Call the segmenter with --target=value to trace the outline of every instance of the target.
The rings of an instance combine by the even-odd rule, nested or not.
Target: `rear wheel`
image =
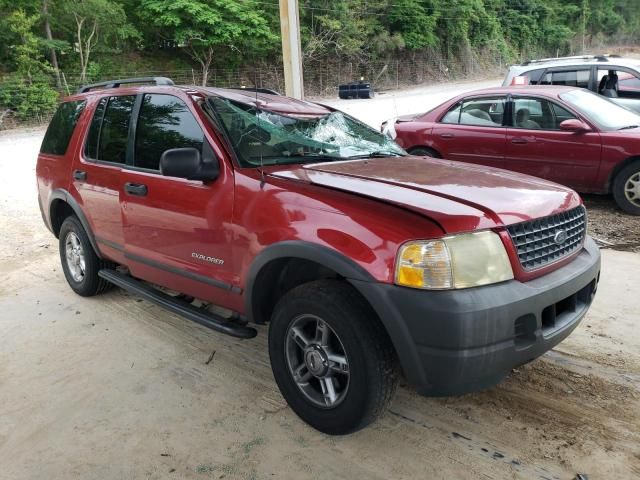
[[[439,152],[433,149],[426,147],[420,147],[409,150],[410,155],[421,156],[429,156],[435,158],[442,158],[442,157]]]
[[[399,370],[394,350],[387,335],[372,309],[350,285],[338,280],[321,280],[302,285],[290,291],[279,301],[272,316],[269,334],[269,350],[274,377],[283,395],[296,414],[316,429],[329,434],[346,434],[365,427],[384,411],[396,387]]]
[[[59,233],[59,247],[62,266],[64,274],[69,285],[76,293],[82,296],[92,296],[100,293],[111,287],[110,283],[98,276],[99,269],[111,267],[111,263],[100,259],[96,254],[85,231],[77,217],[69,216],[64,220]]]
[[[623,168],[615,177],[612,190],[614,198],[619,207],[626,212],[635,215],[640,215],[640,161],[637,161]]]

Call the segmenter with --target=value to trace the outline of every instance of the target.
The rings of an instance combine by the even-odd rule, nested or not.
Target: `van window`
[[[543,85],[558,85],[571,86],[583,88],[589,88],[590,70],[564,70],[560,71],[549,71],[543,76],[538,84]]]
[[[60,104],[53,117],[47,129],[40,151],[47,154],[61,155],[65,154],[70,140],[80,115],[84,108],[86,103],[85,101],[68,101]]]

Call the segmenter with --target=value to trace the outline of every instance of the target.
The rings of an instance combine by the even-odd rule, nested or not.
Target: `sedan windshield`
[[[210,97],[209,101],[223,125],[243,168],[265,165],[342,160],[382,156],[406,156],[406,152],[386,136],[341,112],[332,112],[325,115],[304,116],[302,115],[290,116],[259,109],[252,106],[217,97]]]
[[[606,131],[621,130],[640,127],[640,116],[637,114],[619,105],[606,98],[583,89],[578,89],[561,94],[560,98],[572,106],[601,129]]]

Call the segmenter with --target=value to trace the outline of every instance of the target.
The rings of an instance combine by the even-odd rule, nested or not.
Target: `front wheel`
[[[622,169],[616,176],[613,183],[612,193],[616,202],[621,209],[628,213],[635,215],[640,215],[640,161],[636,161]]]
[[[337,435],[350,433],[366,426],[382,413],[389,402],[396,387],[399,373],[398,363],[390,340],[372,309],[348,283],[336,280],[321,280],[299,286],[287,293],[278,303],[272,316],[269,334],[269,350],[274,377],[284,397],[296,414],[313,427],[325,433]]]

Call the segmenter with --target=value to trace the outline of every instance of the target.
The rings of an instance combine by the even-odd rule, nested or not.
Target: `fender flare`
[[[339,252],[328,247],[305,241],[293,240],[275,243],[265,248],[256,256],[248,270],[244,293],[245,299],[245,311],[249,321],[254,322],[256,317],[254,310],[254,291],[255,283],[262,269],[272,261],[287,258],[293,258],[312,261],[330,269],[348,280],[352,279],[367,282],[376,281],[364,268]]]
[[[50,196],[48,210],[49,223],[52,231],[54,231],[53,224],[53,220],[51,216],[51,209],[55,200],[60,200],[69,205],[80,221],[96,254],[102,259],[102,256],[96,242],[95,238],[88,221],[79,204],[71,194],[66,189],[55,189]]]

